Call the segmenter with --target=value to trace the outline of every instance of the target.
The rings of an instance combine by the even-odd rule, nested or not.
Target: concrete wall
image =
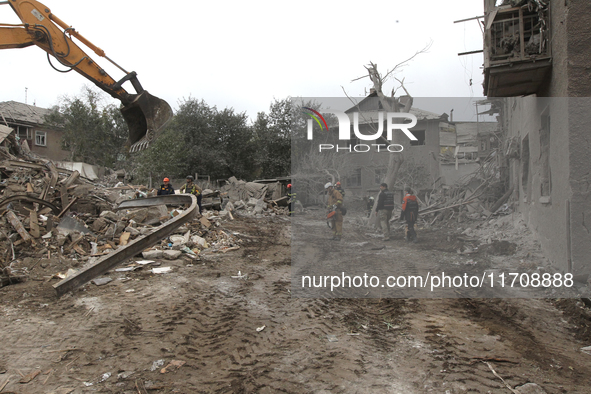
[[[454,163],[442,163],[440,166],[440,174],[442,178],[442,183],[446,185],[453,185],[462,180],[466,177],[476,172],[480,167],[479,163],[471,162],[473,163],[459,163],[457,170]]]
[[[517,187],[518,205],[532,230],[537,236],[546,255],[558,269],[565,271],[569,270],[569,249],[567,240],[570,228],[569,224],[568,207],[571,194],[569,176],[570,171],[569,156],[569,129],[568,98],[542,98],[528,97],[509,99],[507,109],[510,113],[508,125],[508,137],[518,137],[521,147],[521,158],[510,161],[513,167],[511,184]],[[549,152],[544,152],[541,137],[544,119],[549,116],[550,128]],[[543,183],[548,175],[551,187],[549,193],[544,191]],[[530,150],[527,158],[523,153],[526,149]],[[545,168],[550,168],[547,175]]]
[[[564,2],[558,1],[553,1],[552,6],[558,5],[558,12],[563,7],[568,8],[563,12],[566,14],[567,44],[568,62],[567,60],[568,80],[568,97],[587,97],[591,96],[591,63],[590,59],[591,37],[591,25],[590,21],[591,9],[591,2],[587,0],[569,0]]]
[[[591,13],[591,2],[585,0],[551,1],[550,16],[552,67],[551,76],[538,92],[538,97],[508,98],[505,109],[506,123],[509,137],[516,137],[521,144],[520,157],[511,161],[511,185],[516,186],[514,195],[517,199],[519,209],[527,220],[529,226],[536,234],[546,254],[559,270],[572,272],[584,278],[591,273],[591,159],[589,155],[591,122],[590,117],[591,97],[591,55],[588,50],[591,46],[591,25],[588,18]],[[544,116],[549,116],[549,152],[547,165],[540,139]],[[549,167],[551,190],[548,196],[543,195],[545,172],[544,167]],[[530,155],[525,155],[528,147]]]
[[[62,133],[58,131],[41,128],[31,127],[32,131],[32,140],[27,140],[30,150],[34,153],[45,158],[56,161],[63,161],[68,159],[70,152],[62,149],[61,144]],[[35,131],[42,131],[46,132],[46,146],[39,146],[35,144]]]
[[[589,133],[591,129],[591,117],[590,113],[591,103],[591,98],[587,97],[568,98],[569,110],[568,114],[569,120],[569,142],[570,158],[569,167],[570,207],[567,207],[570,221],[570,239],[571,263],[573,272],[586,275],[591,274],[591,158],[590,154],[591,140]]]

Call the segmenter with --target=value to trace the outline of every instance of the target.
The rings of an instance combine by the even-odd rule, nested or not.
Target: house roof
[[[457,144],[476,142],[478,138],[478,134],[483,133],[488,133],[496,131],[498,127],[498,122],[456,122]]]
[[[4,141],[6,137],[12,133],[13,131],[13,129],[9,127],[2,125],[0,125],[0,143]]]
[[[16,123],[20,122],[21,123],[35,125],[42,125],[44,122],[44,117],[52,111],[49,109],[33,106],[13,101],[7,101],[5,102],[0,102],[0,118],[3,117],[6,121],[10,120]]]
[[[350,114],[354,112],[360,112],[359,124],[376,123],[378,119],[378,111],[384,111],[379,100],[376,93],[372,91],[372,93],[359,102],[358,104],[348,109],[345,113]],[[447,114],[438,114],[415,107],[411,107],[409,112],[417,117],[417,120],[447,120]],[[403,102],[409,99],[407,95],[398,99]],[[386,97],[387,102],[395,100],[394,98]]]

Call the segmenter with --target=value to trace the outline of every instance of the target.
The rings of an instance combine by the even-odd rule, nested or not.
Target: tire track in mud
[[[363,298],[293,298],[292,272],[289,263],[289,240],[285,221],[238,219],[227,226],[243,236],[242,249],[234,252],[203,257],[203,261],[190,267],[184,261],[170,262],[175,267],[170,274],[154,275],[140,271],[128,274],[131,280],[115,280],[105,287],[88,286],[82,291],[61,299],[53,310],[33,308],[27,313],[4,307],[7,317],[23,319],[22,328],[34,335],[20,339],[12,332],[15,354],[4,352],[19,368],[34,365],[55,369],[46,387],[35,381],[26,387],[45,393],[49,387],[81,387],[80,379],[96,382],[93,390],[108,392],[136,392],[134,381],[150,381],[164,392],[219,393],[331,392],[340,393],[428,393],[506,392],[506,388],[483,361],[482,357],[504,358],[517,363],[489,361],[495,369],[512,387],[529,381],[538,383],[549,393],[574,392],[586,392],[589,384],[589,367],[577,353],[577,343],[571,340],[571,325],[562,322],[557,310],[540,300],[380,299],[373,293]],[[440,253],[397,242],[385,245],[368,237],[346,234],[346,241],[336,244],[325,240],[324,228],[309,226],[316,245],[325,249],[320,260],[302,243],[304,263],[312,265],[325,260],[336,270],[344,260],[368,272],[375,267],[364,256],[363,245],[373,253],[397,253],[391,264],[405,274],[421,272],[412,261],[419,257],[436,266],[442,257]],[[153,361],[185,360],[184,367],[165,374],[151,368]],[[59,349],[86,346],[82,352],[72,352],[60,362],[52,362],[58,353],[42,353],[43,349]],[[129,379],[110,379],[98,385],[97,380],[103,372],[134,371]],[[10,331],[14,324],[6,320],[0,326]],[[230,278],[239,271],[247,275],[245,279]],[[338,291],[332,296],[345,297],[351,293]]]
[[[395,324],[392,316],[400,309],[396,303],[382,303],[376,317],[368,319],[363,316],[368,305],[352,303],[348,300],[300,299],[291,297],[289,267],[282,262],[283,257],[270,248],[251,247],[247,244],[242,254],[246,257],[251,256],[252,261],[267,261],[266,264],[253,265],[246,271],[251,279],[228,282],[222,279],[207,286],[197,282],[186,284],[185,293],[200,294],[177,304],[177,311],[162,314],[161,320],[171,322],[182,319],[187,324],[175,325],[175,338],[181,338],[173,352],[190,360],[193,370],[190,379],[200,389],[195,392],[287,392],[296,393],[329,390],[337,392],[366,391],[370,380],[375,393],[392,385],[393,371],[375,363],[376,350],[393,346],[396,341],[396,329],[383,336],[386,326],[381,320],[388,320]],[[269,245],[279,244],[272,234],[280,234],[271,227],[264,236],[270,237]],[[257,333],[256,328],[264,325],[265,329]]]
[[[420,300],[415,311],[409,314],[411,330],[409,334],[424,345],[431,360],[429,364],[432,373],[425,386],[432,390],[447,390],[451,393],[499,391],[507,387],[494,375],[487,363],[513,388],[529,382],[535,382],[548,392],[555,393],[566,392],[563,387],[570,387],[573,392],[585,392],[591,380],[588,376],[589,364],[585,365],[575,362],[581,357],[570,341],[567,326],[562,323],[558,312],[549,307],[545,300],[458,299],[454,300]],[[540,310],[538,322],[532,317],[537,315],[533,311]]]

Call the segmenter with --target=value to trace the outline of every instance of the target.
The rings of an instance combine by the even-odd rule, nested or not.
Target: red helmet
[[[291,182],[290,184],[287,185],[287,188],[291,188],[292,186]]]
[[[336,186],[340,186],[341,185],[340,181],[338,182],[336,182]]]
[[[170,181],[169,178],[164,178],[163,181],[165,182],[169,182]]]

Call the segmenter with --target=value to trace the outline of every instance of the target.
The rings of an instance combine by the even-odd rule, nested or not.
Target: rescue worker
[[[389,191],[387,183],[381,183],[380,188],[380,192],[378,196],[378,199],[376,208],[376,212],[380,221],[380,222],[384,237],[384,241],[390,240],[390,220],[392,216],[392,212],[394,208],[394,196],[393,192]]]
[[[199,207],[199,211],[201,214],[203,210],[201,200],[202,202],[202,197],[201,190],[197,184],[193,183],[194,178],[190,175],[189,174],[186,178],[186,182],[185,184],[181,186],[180,191],[182,193],[187,193],[195,195],[197,199],[197,202]]]
[[[332,240],[340,241],[342,236],[342,232],[343,216],[341,211],[343,200],[341,193],[335,189],[332,183],[328,182],[325,186],[328,195],[327,210],[327,216],[332,225],[333,232],[333,236]]]
[[[288,216],[292,216],[295,212],[295,207],[296,199],[297,195],[294,189],[292,184],[291,183],[287,185],[287,195],[289,198],[288,202],[289,208]]]
[[[164,178],[163,180],[163,184],[161,185],[159,190],[157,191],[157,195],[168,195],[175,194],[174,188],[172,186],[169,182],[170,182],[169,178]]]
[[[335,185],[335,189],[341,193],[343,200],[345,196],[345,191],[341,186],[341,182],[339,181],[337,181]]]
[[[400,219],[405,219],[407,224],[406,235],[406,240],[408,241],[417,242],[417,235],[414,226],[417,220],[418,216],[419,206],[417,198],[413,193],[411,188],[407,187],[405,190],[405,197],[403,198],[402,209]]]

